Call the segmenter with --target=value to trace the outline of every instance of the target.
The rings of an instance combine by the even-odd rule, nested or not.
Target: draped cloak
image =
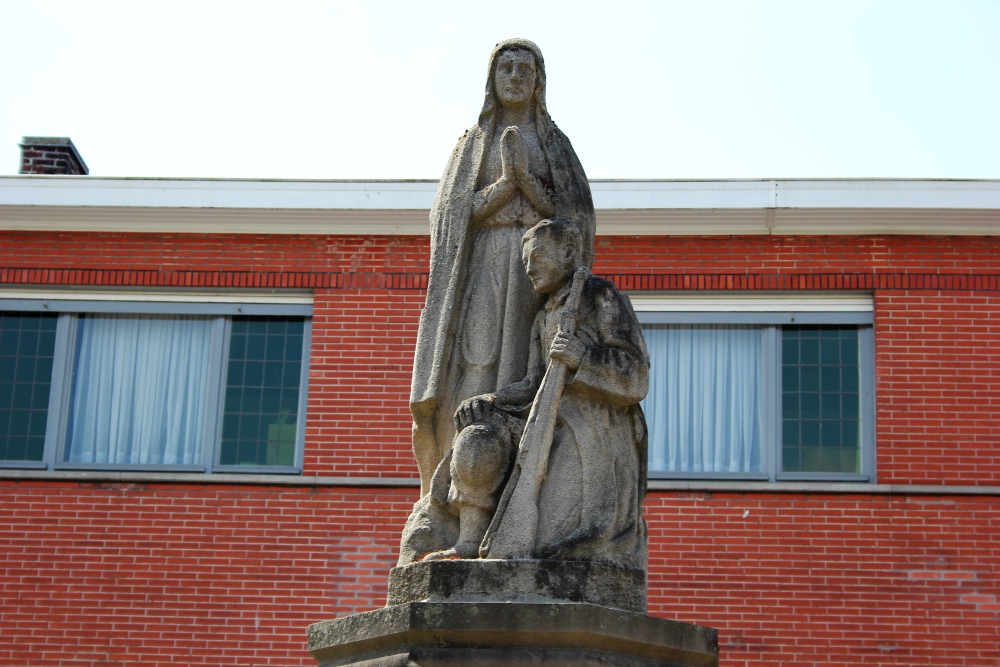
[[[574,221],[582,231],[584,262],[588,269],[592,264],[596,221],[589,183],[569,140],[553,123],[546,110],[544,61],[538,47],[528,40],[512,39],[499,43],[491,53],[484,106],[477,124],[465,132],[452,153],[440,182],[430,216],[431,238],[431,260],[425,305],[420,318],[411,387],[410,406],[413,417],[413,447],[421,477],[421,495],[426,494],[435,468],[450,448],[451,442],[442,442],[437,433],[439,399],[458,378],[448,376],[449,360],[454,350],[460,305],[467,287],[465,283],[470,246],[470,220],[484,164],[502,112],[494,89],[494,76],[499,55],[506,50],[524,49],[534,53],[536,64],[536,82],[534,94],[534,120],[539,143],[551,173],[551,195],[557,215]],[[527,365],[527,350],[518,351],[520,364]],[[521,324],[528,330],[532,325],[532,317]]]
[[[568,373],[556,420],[555,433],[537,503],[538,519],[534,558],[606,561],[637,570],[646,570],[646,526],[640,510],[646,490],[647,456],[647,431],[640,403],[647,393],[649,360],[645,341],[630,302],[608,281],[590,274],[585,284],[578,308],[579,323],[575,333],[586,349],[577,370]],[[548,351],[561,326],[561,311],[571,288],[569,282],[550,296],[534,322],[526,382],[539,387],[549,361]]]

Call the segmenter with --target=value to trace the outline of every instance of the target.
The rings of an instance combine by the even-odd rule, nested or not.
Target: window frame
[[[763,339],[762,360],[763,386],[762,393],[761,472],[677,472],[649,469],[648,477],[652,480],[712,480],[782,482],[790,481],[876,483],[874,324],[873,296],[869,293],[783,293],[771,295],[728,293],[709,293],[694,295],[687,293],[633,293],[629,294],[641,326],[739,324],[761,326]],[[782,433],[781,399],[782,395],[781,327],[807,325],[857,326],[859,341],[859,380],[860,464],[858,473],[800,472],[781,471]]]
[[[298,291],[236,292],[209,292],[86,290],[63,293],[29,289],[0,292],[0,312],[42,312],[58,316],[43,456],[42,461],[22,461],[0,460],[0,469],[48,470],[263,474],[301,474],[303,465],[313,307],[312,294]],[[65,461],[68,417],[72,390],[71,376],[78,316],[89,314],[168,315],[197,315],[211,318],[211,367],[200,463],[194,465],[86,463]],[[294,464],[290,466],[236,465],[220,465],[226,370],[228,360],[232,317],[239,316],[301,317],[303,321],[303,346],[298,398]]]

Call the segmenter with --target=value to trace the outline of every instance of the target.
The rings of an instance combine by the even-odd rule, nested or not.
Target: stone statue
[[[552,123],[545,106],[545,71],[539,48],[524,39],[500,42],[491,55],[484,106],[478,122],[460,140],[449,161],[431,213],[431,264],[425,308],[420,319],[410,401],[422,493],[403,529],[398,565],[390,571],[386,607],[309,626],[309,650],[322,667],[428,665],[532,667],[541,664],[617,665],[621,667],[718,667],[718,636],[716,630],[646,616],[646,528],[641,509],[646,487],[646,427],[640,404],[648,388],[648,353],[631,304],[610,282],[591,274],[595,221],[588,181],[567,138]]]
[[[450,449],[456,432],[453,417],[463,400],[491,392],[525,377],[532,322],[542,302],[525,274],[520,259],[522,234],[541,219],[557,215],[575,220],[583,235],[583,265],[592,266],[595,217],[588,181],[568,139],[550,119],[545,102],[546,79],[543,58],[537,46],[528,40],[510,39],[495,46],[490,59],[485,100],[479,119],[460,139],[449,160],[431,211],[431,264],[425,307],[420,320],[410,399],[413,422],[413,447],[421,477],[421,495],[428,495],[432,476]]]
[[[523,378],[491,392],[464,399],[453,417],[460,432],[434,475],[429,492],[415,507],[403,535],[400,564],[423,560],[466,558],[545,559],[607,562],[629,570],[646,570],[646,532],[641,510],[646,478],[646,427],[639,404],[648,389],[648,355],[640,328],[630,304],[610,282],[593,275],[583,265],[585,240],[579,227],[564,217],[541,221],[525,234],[521,243],[523,263],[530,283],[544,301],[530,329],[529,357]]]

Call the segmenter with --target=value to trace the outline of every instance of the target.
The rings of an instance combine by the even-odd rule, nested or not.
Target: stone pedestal
[[[526,560],[473,559],[418,562],[390,570],[387,606],[413,602],[581,602],[641,613],[646,612],[646,576],[644,571],[627,569],[612,564],[584,561]]]
[[[641,612],[645,607],[644,575],[601,564],[546,561],[479,561],[418,562],[391,572],[389,603],[385,608],[310,625],[309,651],[322,667],[429,667],[433,666],[494,667],[562,666],[677,667],[718,667],[717,633],[715,629],[650,617]]]

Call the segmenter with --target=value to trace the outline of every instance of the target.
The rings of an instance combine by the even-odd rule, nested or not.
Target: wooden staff
[[[532,557],[538,528],[538,499],[541,486],[546,476],[549,456],[554,436],[558,408],[564,388],[567,369],[565,363],[556,359],[550,359],[530,411],[518,449],[515,465],[490,525],[480,546],[480,558],[525,559]],[[577,327],[579,301],[590,271],[581,267],[575,271],[571,288],[560,317],[560,333],[574,335]]]

